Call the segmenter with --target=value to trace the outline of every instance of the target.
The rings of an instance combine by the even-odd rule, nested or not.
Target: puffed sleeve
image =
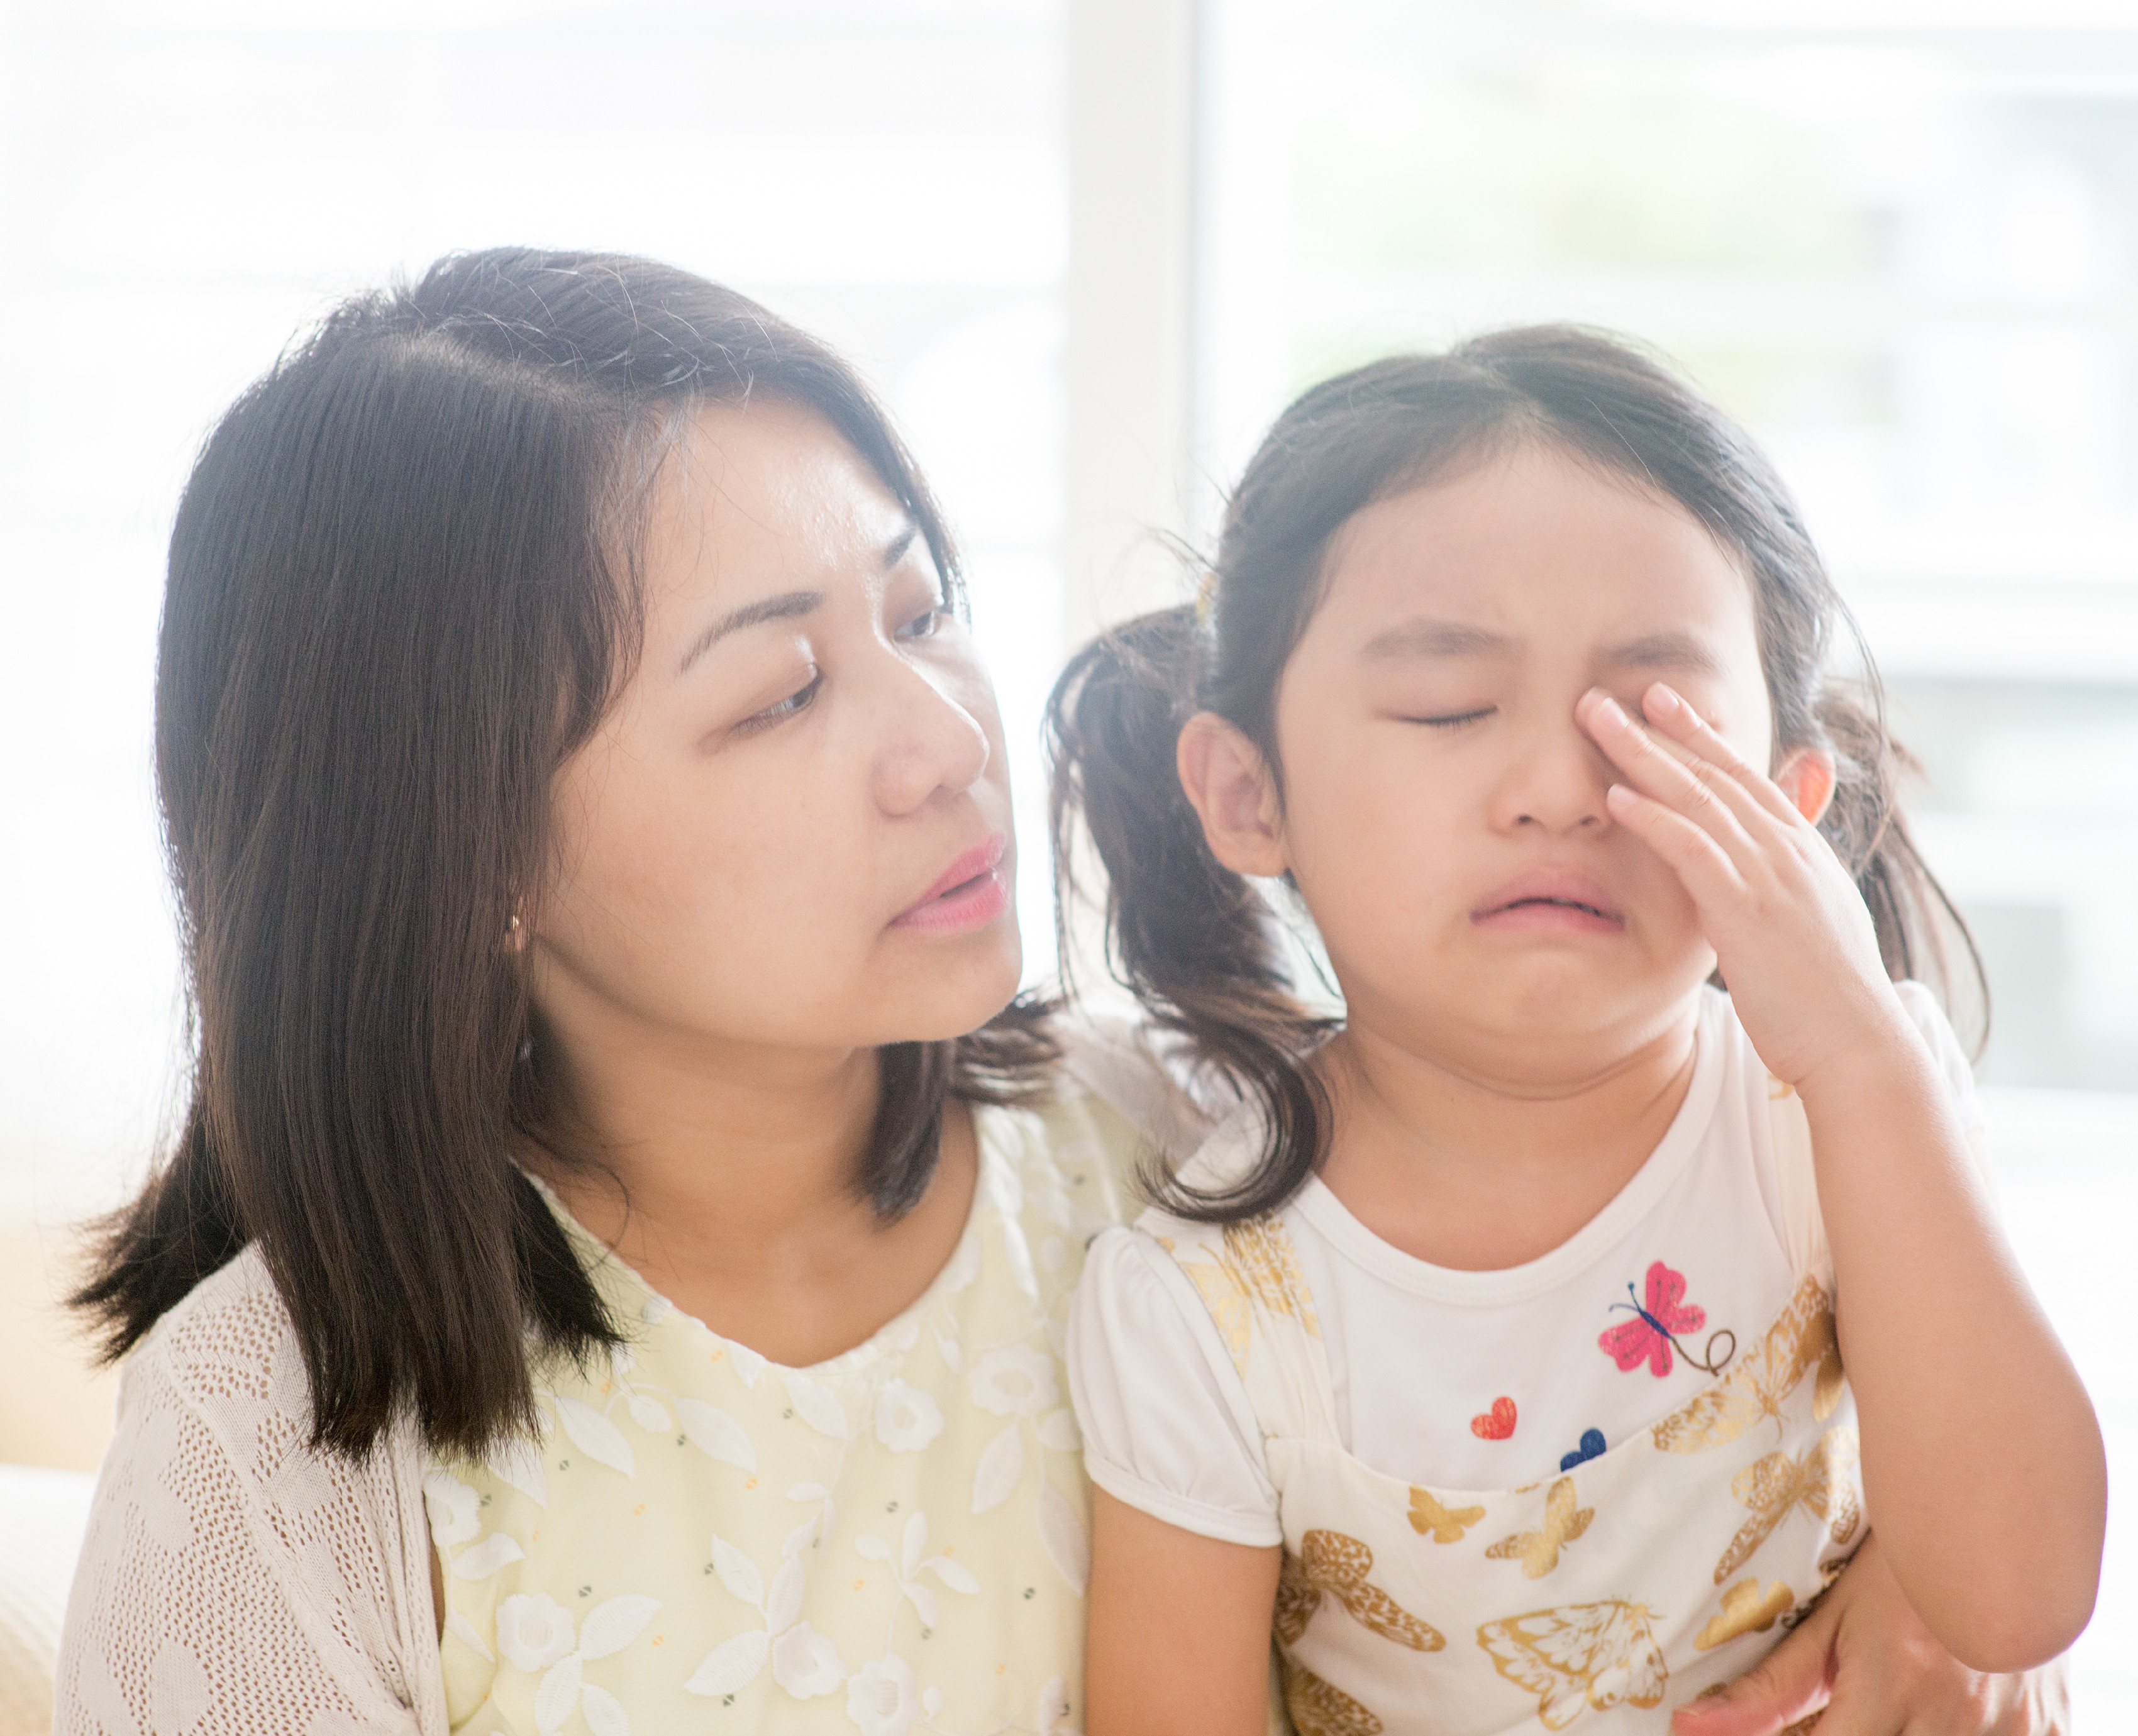
[[[1086,1472],[1095,1484],[1128,1505],[1196,1534],[1252,1546],[1276,1546],[1282,1542],[1276,1495],[1269,1478],[1262,1444],[1244,1388],[1199,1298],[1164,1249],[1141,1231],[1120,1227],[1101,1233],[1090,1250],[1071,1316],[1067,1355],[1071,1398],[1085,1441]]]

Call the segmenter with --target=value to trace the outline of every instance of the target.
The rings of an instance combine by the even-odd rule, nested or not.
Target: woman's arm
[[[56,1736],[90,1736],[95,1731],[186,1729],[196,1736],[256,1736],[263,1730],[334,1730],[349,1736],[444,1736],[447,1716],[425,1558],[430,1553],[412,1452],[390,1437],[360,1466],[310,1451],[306,1419],[284,1407],[305,1402],[297,1346],[263,1274],[247,1255],[203,1285],[130,1358],[66,1612],[56,1681]]]
[[[1096,1489],[1086,1695],[1089,1736],[1263,1736],[1267,1728],[1268,1660],[1281,1550],[1218,1541],[1168,1524]]]
[[[2058,1661],[2023,1673],[1988,1675],[1966,1668],[1939,1644],[1907,1602],[1883,1559],[1874,1532],[1813,1612],[1756,1666],[1715,1698],[1696,1700],[1674,1714],[1672,1736],[1776,1736],[1815,1716],[1820,1736],[2072,1736],[2064,1668]]]
[[[1962,1660],[1989,1671],[2021,1670],[2060,1654],[2086,1625],[2096,1594],[2106,1515],[2106,1458],[2089,1399],[2011,1255],[1967,1150],[1942,1078],[1886,973],[1869,915],[1853,880],[1810,821],[1832,790],[1831,762],[1801,754],[1789,769],[1797,800],[1745,762],[1676,695],[1659,683],[1646,695],[1647,730],[1601,695],[1584,701],[1583,721],[1628,780],[1608,791],[1611,812],[1672,866],[1696,905],[1745,1031],[1769,1069],[1799,1091],[1810,1123],[1822,1214],[1833,1257],[1841,1346],[1857,1403],[1867,1504],[1900,1587],[1940,1640]]]

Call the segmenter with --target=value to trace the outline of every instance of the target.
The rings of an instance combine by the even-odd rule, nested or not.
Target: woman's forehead
[[[700,409],[666,455],[649,503],[647,544],[647,602],[746,603],[766,588],[862,584],[881,569],[883,552],[910,534],[911,515],[841,433],[816,411],[775,399],[759,398],[744,404],[713,404]]]

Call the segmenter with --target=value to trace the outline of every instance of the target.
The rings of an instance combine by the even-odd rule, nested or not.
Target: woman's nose
[[[1608,761],[1574,720],[1570,710],[1564,719],[1525,733],[1518,740],[1494,795],[1492,822],[1502,830],[1535,826],[1554,835],[1599,828],[1610,822],[1604,795],[1613,776]]]
[[[887,814],[903,815],[923,807],[936,792],[961,793],[979,781],[989,765],[992,751],[988,734],[979,718],[934,675],[895,655],[884,676],[875,776],[879,804]]]

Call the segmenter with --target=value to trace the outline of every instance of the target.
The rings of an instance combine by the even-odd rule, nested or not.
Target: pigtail
[[[1233,1187],[1209,1193],[1189,1187],[1168,1172],[1146,1178],[1152,1193],[1166,1208],[1191,1220],[1231,1222],[1276,1209],[1306,1183],[1319,1160],[1330,1118],[1326,1094],[1304,1061],[1337,1023],[1309,1014],[1293,995],[1267,905],[1255,884],[1217,861],[1175,773],[1175,749],[1182,724],[1194,706],[1206,651],[1205,631],[1192,605],[1141,616],[1102,635],[1073,657],[1050,695],[1045,720],[1062,959],[1069,969],[1067,919],[1077,891],[1075,868],[1079,822],[1105,873],[1106,964],[1159,1026],[1182,1035],[1261,1109],[1266,1139],[1262,1160]]]
[[[1899,802],[1899,787],[1904,778],[1921,773],[1918,763],[1887,731],[1882,690],[1874,675],[1852,687],[1830,685],[1818,698],[1814,712],[1820,733],[1835,759],[1837,787],[1819,828],[1852,873],[1871,914],[1885,969],[1894,981],[1918,978],[1933,986],[1953,1017],[1957,989],[1974,1028],[1971,1053],[1978,1059],[1989,1036],[1989,991],[1984,966],[1969,925],[1918,851]]]

